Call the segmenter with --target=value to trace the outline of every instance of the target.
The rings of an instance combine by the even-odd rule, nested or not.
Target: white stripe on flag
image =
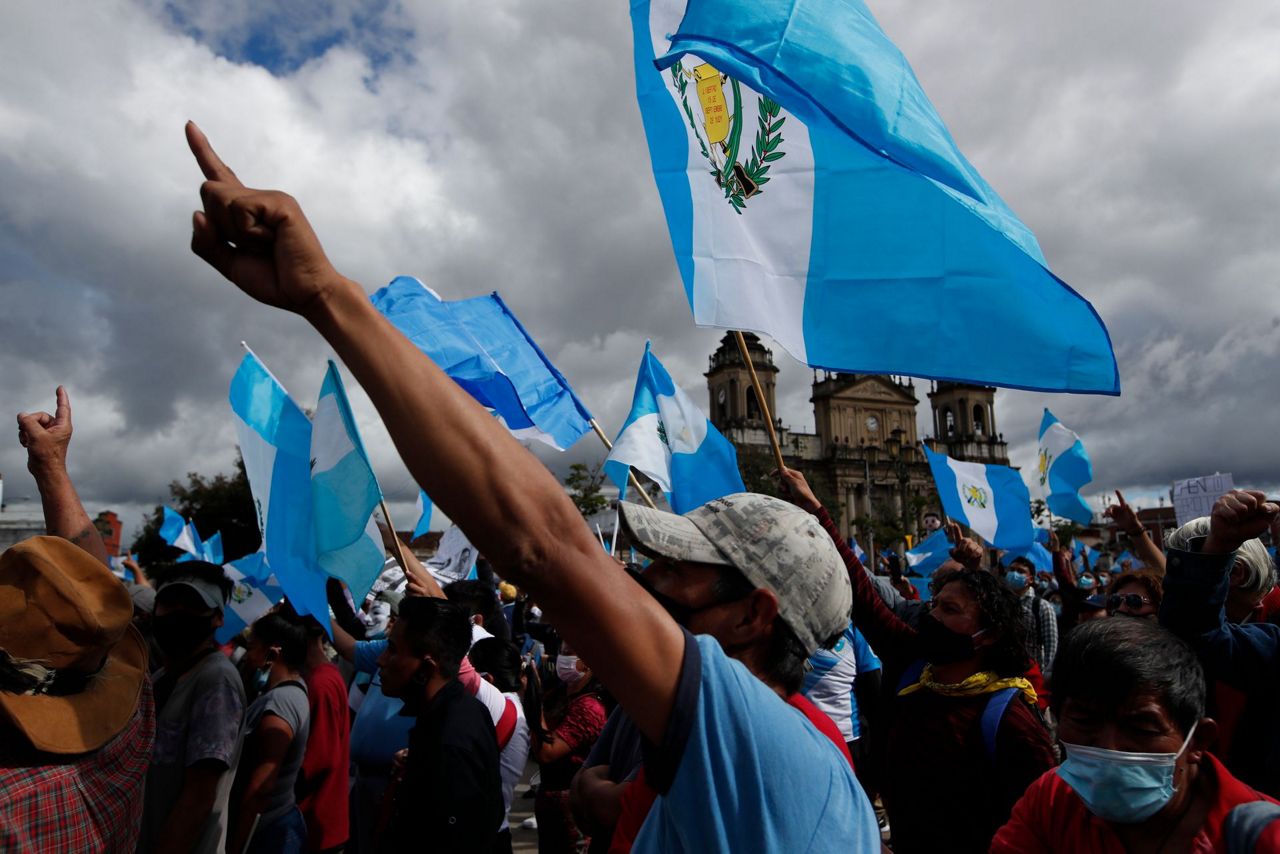
[[[1042,498],[1050,493],[1049,471],[1061,455],[1071,449],[1078,440],[1078,436],[1059,422],[1055,422],[1041,435],[1039,444],[1040,454],[1038,461],[1036,481]]]
[[[697,452],[706,437],[708,422],[706,416],[681,388],[675,387],[675,396],[663,395],[654,395],[666,431],[667,439],[672,453],[692,454]]]
[[[349,435],[335,394],[326,394],[319,399],[312,421],[313,425],[312,460],[311,472],[313,476],[330,470],[349,454],[357,450]]]
[[[661,76],[680,116],[686,120],[688,186],[692,203],[693,312],[696,325],[765,332],[803,362],[806,356],[803,317],[814,213],[814,161],[808,130],[798,119],[785,122],[786,158],[774,170],[774,177],[785,172],[788,180],[769,183],[768,191],[751,196],[752,216],[743,216],[726,201],[724,190],[709,174],[715,157],[717,169],[725,165],[721,145],[706,145],[705,121],[695,81],[688,82],[683,98],[677,89],[671,71],[664,71]],[[653,0],[650,6],[650,31],[655,57],[669,52],[671,45],[668,35],[678,30],[688,4],[683,0]],[[760,95],[740,82],[744,154],[758,123]],[[691,54],[676,64],[675,69],[687,74],[704,62]],[[732,85],[715,81],[723,97],[732,99]],[[687,122],[686,100],[696,128]]]
[[[608,457],[638,469],[658,483],[664,492],[671,492],[670,473],[671,449],[659,439],[660,416],[654,412],[637,418],[618,436]]]
[[[958,496],[965,513],[967,526],[989,543],[994,541],[998,524],[995,506],[994,495],[986,476],[986,467],[982,464],[962,462],[947,456],[946,460],[956,479]]]

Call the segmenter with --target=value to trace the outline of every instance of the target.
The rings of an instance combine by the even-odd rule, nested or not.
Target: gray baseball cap
[[[210,608],[221,609],[227,604],[220,587],[212,582],[197,577],[187,576],[180,576],[167,581],[159,586],[156,590],[157,596],[167,590],[184,586],[196,592],[200,599]]]
[[[619,509],[628,533],[641,551],[673,560],[733,566],[753,585],[771,590],[778,597],[780,616],[810,653],[849,624],[853,593],[845,566],[832,539],[812,515],[783,500],[755,493],[738,493],[714,500],[683,515],[654,510],[636,503],[620,502]]]

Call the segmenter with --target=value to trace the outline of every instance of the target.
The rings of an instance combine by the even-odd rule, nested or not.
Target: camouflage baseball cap
[[[849,624],[852,601],[851,587],[844,564],[831,538],[812,515],[781,499],[754,493],[738,493],[714,500],[683,515],[654,510],[639,504],[623,502],[619,505],[624,524],[633,541],[644,552],[672,560],[733,566],[753,585],[773,591],[779,600],[780,616],[810,653]]]

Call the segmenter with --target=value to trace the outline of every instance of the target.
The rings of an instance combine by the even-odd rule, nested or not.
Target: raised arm
[[[20,443],[28,451],[28,468],[35,479],[42,501],[46,531],[50,535],[68,539],[109,567],[110,561],[100,534],[85,511],[67,471],[66,460],[72,432],[71,408],[66,390],[60,385],[56,391],[57,404],[53,416],[45,412],[22,413],[17,416]]]
[[[658,743],[664,734],[683,660],[683,633],[665,612],[602,551],[558,481],[489,414],[377,312],[360,286],[335,271],[296,201],[281,192],[247,189],[216,155],[199,129],[188,123],[187,139],[207,180],[199,189],[204,208],[193,216],[192,250],[254,299],[303,315],[337,352],[370,395],[411,474],[501,572],[532,594],[569,643],[592,652],[593,669],[648,738]]]
[[[1221,497],[1212,510],[1209,536],[1192,541],[1187,551],[1170,549],[1159,617],[1161,624],[1191,644],[1212,676],[1239,688],[1251,688],[1262,678],[1271,678],[1280,663],[1280,627],[1270,623],[1236,624],[1227,621],[1225,606],[1235,552],[1243,542],[1260,534],[1280,515],[1280,506],[1267,502],[1261,492],[1234,491]]]
[[[1165,556],[1148,535],[1137,514],[1125,500],[1118,489],[1116,495],[1118,503],[1107,508],[1104,514],[1115,521],[1118,527],[1128,535],[1133,545],[1133,550],[1142,561],[1143,565],[1163,576],[1165,572]]]

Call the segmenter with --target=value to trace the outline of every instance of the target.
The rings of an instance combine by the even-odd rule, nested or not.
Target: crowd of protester
[[[605,553],[556,479],[477,404],[371,310],[360,288],[334,272],[294,200],[243,187],[192,125],[188,138],[207,179],[194,223],[193,250],[253,297],[303,314],[347,362],[378,408],[411,471],[484,554],[478,579],[442,586],[408,549],[397,549],[364,602],[331,581],[328,619],[300,615],[284,600],[226,645],[216,642],[234,587],[221,566],[195,561],[137,568],[140,587],[120,583],[66,469],[72,432],[70,400],[59,388],[55,412],[18,415],[19,435],[43,501],[47,532],[0,553],[0,843],[3,851],[284,852],[512,851],[511,809],[525,780],[535,783],[534,818],[540,852],[882,851],[1244,852],[1280,850],[1280,618],[1275,617],[1280,504],[1255,491],[1232,491],[1157,548],[1122,497],[1108,512],[1131,541],[1138,565],[1096,564],[1050,535],[1051,570],[994,554],[950,523],[951,559],[932,575],[925,598],[890,564],[883,575],[863,565],[799,471],[778,471],[779,498],[742,492],[678,515],[622,502],[622,534],[644,560],[626,565]]]

